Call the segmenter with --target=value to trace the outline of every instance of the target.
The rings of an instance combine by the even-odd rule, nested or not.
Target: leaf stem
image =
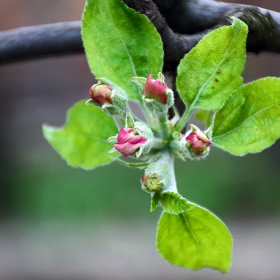
[[[143,169],[147,167],[149,163],[132,163],[124,161],[120,159],[117,159],[118,162],[123,165],[127,167],[136,168]]]
[[[176,130],[176,131],[180,132],[185,126],[187,122],[193,111],[193,109],[191,105],[184,113],[182,117],[181,116],[181,120],[178,123],[175,128]]]

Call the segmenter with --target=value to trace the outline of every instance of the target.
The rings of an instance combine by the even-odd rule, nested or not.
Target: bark
[[[195,46],[201,38],[211,31],[223,25],[227,25],[231,24],[231,16],[234,16],[244,21],[249,26],[249,34],[247,42],[247,51],[257,53],[263,51],[276,52],[280,52],[280,14],[276,12],[252,6],[219,2],[207,0],[123,0],[128,6],[147,16],[157,29],[161,36],[164,43],[164,71],[171,71],[175,70],[181,58]],[[79,53],[83,53],[83,48],[80,33],[80,22],[70,22],[18,28],[13,30],[0,32],[0,64],[5,64],[24,60],[35,59],[50,56],[66,55]]]

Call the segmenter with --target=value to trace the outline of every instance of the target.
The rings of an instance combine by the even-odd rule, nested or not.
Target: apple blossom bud
[[[160,192],[161,193],[167,191],[173,190],[171,175],[173,171],[172,172],[172,168],[173,160],[168,151],[165,151],[159,155],[155,158],[151,159],[154,160],[149,164],[145,170],[145,172],[141,179],[141,187],[143,191],[150,193]]]
[[[113,153],[117,151],[121,153],[126,157],[135,154],[136,158],[138,158],[143,155],[149,155],[150,150],[155,147],[158,147],[159,143],[154,138],[152,130],[148,127],[146,123],[137,121],[135,123],[133,117],[128,111],[126,117],[126,123],[125,128],[122,128],[118,134],[118,135],[111,137],[106,141],[111,142],[115,142],[114,147],[109,153]]]
[[[164,81],[164,77],[162,73],[158,73],[158,80],[153,79],[152,74],[149,75],[147,79],[142,77],[132,77],[131,80],[140,86],[142,90],[143,95],[142,96],[143,101],[147,109],[152,112],[159,113],[166,113],[171,106],[172,106],[174,102],[174,98],[173,91],[169,89]]]
[[[211,144],[211,142],[207,137],[203,131],[199,130],[194,130],[196,131],[191,132],[185,139],[187,142],[192,151],[195,155],[201,155],[204,151],[208,150],[207,149]]]
[[[109,80],[105,78],[96,78],[100,82],[97,84],[95,84],[90,88],[89,93],[90,99],[85,103],[88,105],[100,106],[102,110],[111,115],[118,115],[122,116],[125,111],[128,99],[127,95],[124,91]]]
[[[154,173],[155,174],[148,174],[150,175],[143,174],[142,179],[141,177],[142,189],[145,190],[147,192],[157,192],[161,191],[163,186],[164,186],[164,183],[162,182],[162,178],[156,177],[158,176]]]
[[[209,154],[211,142],[212,128],[211,126],[205,131],[200,130],[199,128],[194,125],[191,125],[191,128],[180,141],[180,152],[183,157],[193,159],[200,159],[204,158]]]
[[[139,135],[137,131],[132,128],[122,128],[119,133],[117,137],[117,143],[114,144],[114,148],[121,153],[126,157],[134,154],[138,151],[141,146],[147,142],[147,139]]]
[[[89,95],[92,100],[97,103],[101,106],[105,104],[105,103],[109,103],[112,104],[111,94],[112,94],[113,89],[110,87],[106,85],[99,84],[94,84],[90,89],[89,91]]]
[[[143,94],[145,97],[154,99],[163,104],[166,104],[167,102],[167,94],[166,96],[167,87],[166,83],[162,82],[158,80],[154,80],[152,77],[152,74],[150,74],[147,79],[143,87]]]
[[[197,160],[205,158],[208,156],[210,150],[212,133],[212,127],[210,126],[207,130],[203,131],[198,128],[195,125],[191,124],[191,130],[187,131],[185,135],[173,133],[173,139],[170,143],[170,146],[175,154],[184,160],[190,159],[193,160]]]

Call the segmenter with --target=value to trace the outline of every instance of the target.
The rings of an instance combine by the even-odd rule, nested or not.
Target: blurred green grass
[[[140,189],[140,179],[143,171],[132,169],[128,169],[115,163],[88,171],[69,167],[54,151],[49,160],[35,163],[29,163],[19,166],[14,184],[13,195],[14,215],[19,217],[37,219],[66,218],[100,220],[109,218],[113,219],[117,217],[121,219],[136,217],[134,218],[148,217],[152,219],[160,214],[160,210],[156,210],[153,214],[149,216],[150,199],[149,195]],[[238,158],[213,148],[207,160],[188,162],[176,161],[176,174],[179,192],[186,198],[207,208],[220,216],[279,215],[280,211],[278,200],[280,193],[280,178],[277,165],[269,152]]]

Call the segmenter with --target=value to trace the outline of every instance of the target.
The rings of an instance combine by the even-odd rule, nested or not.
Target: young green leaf
[[[177,215],[189,209],[189,206],[187,200],[179,194],[169,191],[168,192],[160,193],[155,193],[152,198],[151,203],[151,207],[150,212],[154,211],[160,204],[164,210],[164,211],[170,214],[174,214]]]
[[[272,145],[280,136],[280,78],[267,77],[245,85],[236,90],[232,95],[225,103],[221,110],[217,112],[214,118],[214,122],[212,144],[235,155],[241,156],[246,154],[259,152]]]
[[[107,115],[100,108],[85,105],[85,99],[75,104],[74,106],[70,108],[67,114],[66,124],[62,127],[58,128],[47,125],[43,125],[43,132],[44,136],[52,146],[68,164],[74,167],[81,167],[85,169],[92,169],[100,165],[108,164],[118,156],[109,155],[108,151],[112,148],[112,144],[105,142],[109,137],[118,133],[118,129],[113,118]]]
[[[149,74],[157,75],[162,69],[163,57],[163,49],[161,39],[155,28],[148,19],[148,18],[127,7],[121,0],[88,0],[85,7],[82,22],[82,37],[88,62],[92,73],[97,77],[106,77],[120,87],[123,88],[131,99],[141,100],[141,93],[140,88],[130,80],[130,77],[137,76],[148,77]]]
[[[190,209],[178,215],[172,215],[166,212],[163,213],[158,224],[157,237],[157,246],[158,250],[164,259],[174,265],[181,266],[194,270],[198,270],[207,267],[219,270],[224,273],[228,271],[231,265],[232,247],[233,243],[231,235],[224,223],[214,215],[207,210],[199,206],[192,203],[188,203]]]
[[[222,27],[213,31],[204,37],[182,60],[178,68],[177,87],[181,97],[191,113],[194,108],[202,108],[208,110],[215,110],[220,108],[228,96],[237,88],[241,85],[243,80],[241,76],[244,66],[246,56],[245,44],[248,30],[247,25],[238,19],[234,18],[232,26]]]

